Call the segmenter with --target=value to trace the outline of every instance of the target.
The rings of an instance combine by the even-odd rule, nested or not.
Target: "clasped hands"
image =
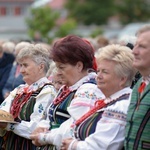
[[[41,133],[45,133],[50,130],[46,129],[48,128],[38,127],[40,128],[36,128],[32,133],[30,136],[30,140],[31,139],[33,144],[37,146],[42,146],[42,145],[39,141],[40,132]]]

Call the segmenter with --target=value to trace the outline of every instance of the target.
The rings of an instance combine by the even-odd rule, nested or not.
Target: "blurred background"
[[[142,26],[146,24],[150,23],[150,0],[0,0],[0,39],[7,40],[12,40],[17,42],[23,40],[29,41],[33,40],[36,41],[43,41],[50,44],[54,40],[58,38],[62,37],[68,34],[73,34],[88,38],[95,38],[99,36],[102,36],[110,40],[115,40],[120,38],[125,35],[135,35],[136,31]]]

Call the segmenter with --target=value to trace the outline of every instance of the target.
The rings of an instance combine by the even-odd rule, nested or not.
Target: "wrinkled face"
[[[54,62],[56,63],[56,66],[58,70],[58,74],[61,76],[62,80],[64,80],[67,86],[71,86],[77,82],[78,80],[78,73],[77,75],[78,71],[79,73],[77,65],[72,65],[67,63],[67,64],[62,63],[58,62]]]
[[[103,92],[106,97],[108,97],[113,94],[122,89],[121,84],[121,77],[118,77],[115,72],[114,69],[115,71],[115,64],[116,66],[115,62],[106,60],[101,60],[103,61],[98,62],[97,79],[96,77],[97,81],[97,85],[99,89]]]
[[[21,62],[19,62],[20,66],[20,71],[23,76],[23,80],[29,85],[30,85],[37,81],[41,78],[43,74],[43,69],[41,68],[43,68],[41,64],[39,64],[39,65],[32,60],[33,59],[27,58],[23,58]]]
[[[133,49],[134,58],[133,65],[136,68],[142,73],[140,74],[145,73],[142,75],[149,75],[150,73],[150,31],[146,32],[145,32],[141,34],[140,34]]]

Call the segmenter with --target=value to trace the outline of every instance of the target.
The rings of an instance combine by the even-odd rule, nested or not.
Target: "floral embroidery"
[[[14,124],[10,124],[10,130],[14,130]]]
[[[111,110],[113,111],[110,110],[108,111],[104,111],[103,116],[114,119],[123,120],[121,121],[126,121],[126,115],[124,113],[115,111]]]
[[[97,99],[97,96],[93,93],[89,93],[89,91],[85,91],[84,93],[79,93],[75,94],[75,99],[77,97],[86,98],[93,99]]]
[[[39,108],[39,113],[41,113],[44,109],[43,110],[43,105],[41,103],[38,108]]]

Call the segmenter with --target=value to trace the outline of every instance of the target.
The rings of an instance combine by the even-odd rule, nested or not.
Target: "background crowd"
[[[94,150],[98,149],[107,150],[119,150],[124,149],[131,150],[150,149],[150,137],[148,134],[150,131],[150,104],[149,100],[150,94],[150,61],[149,57],[150,51],[150,25],[142,27],[137,33],[135,37],[126,35],[117,41],[111,41],[101,36],[94,38],[82,38],[74,35],[70,35],[53,41],[51,45],[40,40],[12,42],[0,40],[0,109],[11,113],[14,119],[17,123],[16,124],[0,122],[0,149],[9,150],[34,150],[38,149],[43,150],[55,149],[68,150]]]

